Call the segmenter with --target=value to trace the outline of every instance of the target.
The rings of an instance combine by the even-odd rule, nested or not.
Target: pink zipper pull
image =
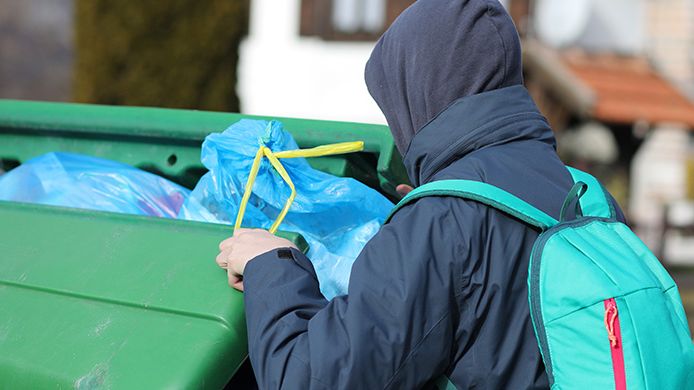
[[[617,337],[615,333],[614,325],[618,315],[617,307],[614,299],[610,299],[605,302],[606,308],[604,318],[605,325],[607,330],[610,343],[613,348],[617,346]]]
[[[615,384],[615,390],[626,390],[626,374],[624,358],[622,346],[620,323],[618,313],[618,308],[614,298],[611,298],[604,301],[605,310],[604,319],[604,324],[607,331],[610,344],[610,349],[612,357],[612,361]]]

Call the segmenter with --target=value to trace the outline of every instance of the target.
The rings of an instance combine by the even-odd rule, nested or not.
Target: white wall
[[[578,42],[579,46],[594,50],[610,50],[627,54],[639,54],[643,52],[646,39],[646,10],[644,0],[592,0],[592,8],[589,22]]]
[[[652,250],[657,251],[662,244],[661,240],[664,206],[686,198],[686,162],[691,150],[688,129],[677,125],[661,124],[649,135],[634,157],[631,168],[630,210],[630,222],[636,225],[636,232],[639,236]]]
[[[366,89],[363,76],[365,63],[375,42],[357,43],[328,42],[315,38],[299,37],[300,0],[251,0],[250,34],[240,48],[240,55],[238,92],[241,98],[242,112],[250,114],[379,123],[385,123],[385,119]]]
[[[599,51],[613,51],[630,54],[639,53],[643,50],[645,41],[645,30],[646,24],[644,0],[535,0],[535,27],[541,39],[552,46],[559,47],[576,46]]]
[[[688,94],[690,98],[694,98],[694,0],[678,0],[660,1],[652,0],[648,3],[648,30],[647,51],[650,57],[654,62],[660,72],[664,73],[678,88]]]

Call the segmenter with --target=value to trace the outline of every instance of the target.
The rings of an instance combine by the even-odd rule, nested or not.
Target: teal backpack
[[[535,243],[529,264],[528,283],[530,311],[536,336],[552,389],[694,389],[694,348],[685,313],[676,285],[659,261],[628,227],[615,219],[615,212],[601,184],[594,177],[569,167],[575,184],[564,203],[559,221],[511,194],[486,183],[464,180],[447,180],[428,183],[413,190],[396,206],[391,216],[401,207],[419,198],[430,196],[455,196],[479,202],[502,211],[542,231]],[[566,212],[574,204],[576,209],[577,220],[565,220]],[[453,387],[444,379],[437,382],[439,387]]]

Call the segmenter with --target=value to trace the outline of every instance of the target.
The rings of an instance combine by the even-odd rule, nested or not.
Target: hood
[[[419,0],[402,13],[378,41],[366,66],[365,77],[368,90],[383,112],[394,137],[398,150],[404,155],[415,133],[457,99],[522,83],[521,49],[517,32],[510,17],[498,0]]]
[[[521,142],[528,141],[545,144],[553,151],[556,147],[554,135],[545,118],[540,112],[525,87],[518,85],[477,94],[458,99],[428,123],[414,136],[404,157],[403,162],[411,182],[416,186],[429,182],[439,172],[454,162],[480,150],[495,146],[515,144],[517,149]],[[532,149],[526,149],[524,158],[536,158]]]

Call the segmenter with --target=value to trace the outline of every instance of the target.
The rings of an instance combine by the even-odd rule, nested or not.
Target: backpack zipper
[[[604,319],[605,325],[608,335],[612,359],[612,363],[616,390],[626,390],[626,380],[624,358],[622,343],[621,331],[618,310],[616,302],[614,298],[611,298],[604,301],[605,310]]]

